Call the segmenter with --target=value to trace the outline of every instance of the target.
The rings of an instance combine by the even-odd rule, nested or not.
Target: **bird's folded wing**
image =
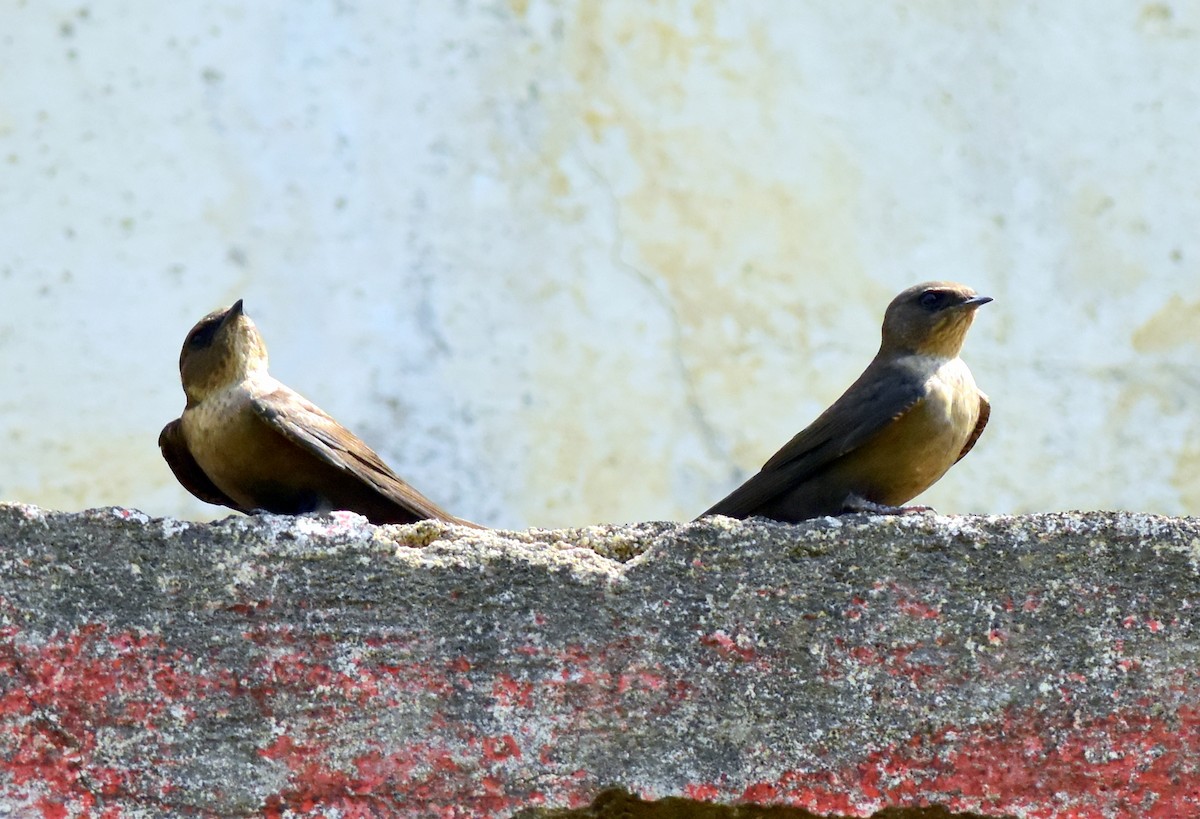
[[[956,463],[968,454],[974,446],[981,435],[990,417],[990,403],[986,395],[981,390],[979,393],[979,414],[977,422],[970,436],[965,443],[955,462]]]
[[[396,475],[365,443],[318,407],[291,390],[284,388],[254,400],[251,406],[260,419],[275,431],[328,464],[353,476],[396,503],[410,510],[418,517],[454,521],[455,519]]]
[[[761,471],[752,477],[702,515],[722,514],[742,518],[802,482],[813,477],[837,459],[855,450],[887,425],[920,405],[926,394],[924,384],[909,371],[896,367],[873,367],[868,368],[846,392],[811,424],[796,435],[765,463]]]
[[[209,478],[192,456],[184,438],[180,421],[176,419],[167,424],[161,432],[158,441],[163,457],[181,485],[195,496],[206,502],[239,510],[242,508],[219,489]]]

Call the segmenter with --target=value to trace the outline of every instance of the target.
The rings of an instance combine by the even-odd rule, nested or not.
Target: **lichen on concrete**
[[[375,527],[356,516],[232,518],[198,525],[115,508],[68,514],[0,504],[0,811],[46,816],[265,815],[505,817],[526,808],[583,808],[611,784],[651,801],[674,796],[710,804],[776,806],[844,816],[931,805],[988,816],[1187,815],[1200,811],[1200,725],[1198,521],[1120,513],[1055,514],[1024,517],[859,516],[790,525],[720,518],[685,524],[659,522],[568,530],[476,531],[436,523]]]

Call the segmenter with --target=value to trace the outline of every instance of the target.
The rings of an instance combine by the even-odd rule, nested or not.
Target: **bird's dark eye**
[[[195,328],[185,341],[185,346],[192,348],[200,348],[208,346],[212,341],[221,323],[217,320],[206,322]]]
[[[919,304],[928,309],[935,309],[942,305],[945,299],[945,294],[937,291],[927,291],[919,297]]]

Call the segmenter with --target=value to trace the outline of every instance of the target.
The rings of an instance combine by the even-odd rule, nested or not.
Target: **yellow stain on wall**
[[[1115,294],[1135,291],[1150,275],[1143,265],[1132,260],[1140,258],[1139,246],[1148,230],[1144,217],[1143,203],[1134,195],[1106,191],[1094,186],[1085,186],[1076,193],[1069,213],[1064,214],[1064,225],[1070,233],[1071,266],[1068,271],[1078,283],[1093,292],[1106,291]]]
[[[1200,515],[1200,425],[1194,425],[1183,450],[1177,458],[1175,468],[1171,476],[1171,482],[1178,491],[1185,515]]]
[[[1164,306],[1133,332],[1132,339],[1133,348],[1140,353],[1158,353],[1189,345],[1200,347],[1200,301],[1186,302],[1177,295],[1172,295]]]
[[[4,501],[26,501],[35,497],[38,505],[48,508],[70,510],[109,505],[139,508],[150,514],[165,514],[144,492],[148,476],[154,476],[156,485],[167,486],[176,482],[155,444],[156,433],[143,436],[115,435],[93,436],[83,440],[65,440],[52,443],[44,447],[41,463],[51,465],[19,477],[6,486]]]
[[[614,521],[669,513],[686,441],[701,435],[741,469],[754,469],[852,381],[878,345],[878,322],[891,290],[866,278],[856,233],[864,176],[839,134],[820,113],[789,110],[797,76],[782,69],[759,23],[714,2],[658,5],[616,5],[591,0],[567,8],[555,62],[535,68],[538,57],[515,55],[493,76],[507,90],[538,78],[539,110],[532,155],[498,140],[490,146],[507,179],[523,179],[532,206],[549,219],[596,226],[598,191],[609,196],[612,271],[604,274],[623,297],[651,298],[653,314],[671,327],[650,330],[637,359],[622,360],[631,328],[622,315],[611,318],[612,341],[588,337],[587,329],[544,348],[554,350],[534,366],[535,393],[544,398],[525,421],[554,438],[529,453],[527,518],[542,525],[581,523],[582,509]],[[564,299],[587,323],[598,273],[580,270]],[[844,373],[821,370],[813,348],[851,353],[857,364]],[[797,131],[782,141],[775,120],[785,108]],[[564,385],[563,371],[580,372],[586,379]],[[847,315],[865,337],[846,337]],[[706,417],[710,430],[697,429],[697,415]],[[610,395],[595,392],[597,384],[610,386]],[[583,163],[591,175],[568,170]]]

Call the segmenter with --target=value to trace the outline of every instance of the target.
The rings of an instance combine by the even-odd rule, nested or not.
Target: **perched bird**
[[[367,445],[322,410],[269,375],[266,345],[239,300],[226,310],[218,310],[202,318],[187,335],[180,356],[181,381],[187,400],[181,417],[166,424],[159,437],[160,451],[180,483],[199,499],[248,513],[263,511],[284,514],[348,510],[364,515],[373,523],[407,523],[431,518],[469,526],[478,526],[448,514],[396,475]]]
[[[719,514],[737,518],[759,516],[789,522],[852,511],[898,513],[925,509],[900,506],[932,485],[973,448],[988,420],[991,405],[958,355],[977,308],[993,300],[961,284],[931,281],[905,289],[889,304],[883,320],[881,345],[873,361],[839,399],[767,461],[762,470],[700,516]]]

